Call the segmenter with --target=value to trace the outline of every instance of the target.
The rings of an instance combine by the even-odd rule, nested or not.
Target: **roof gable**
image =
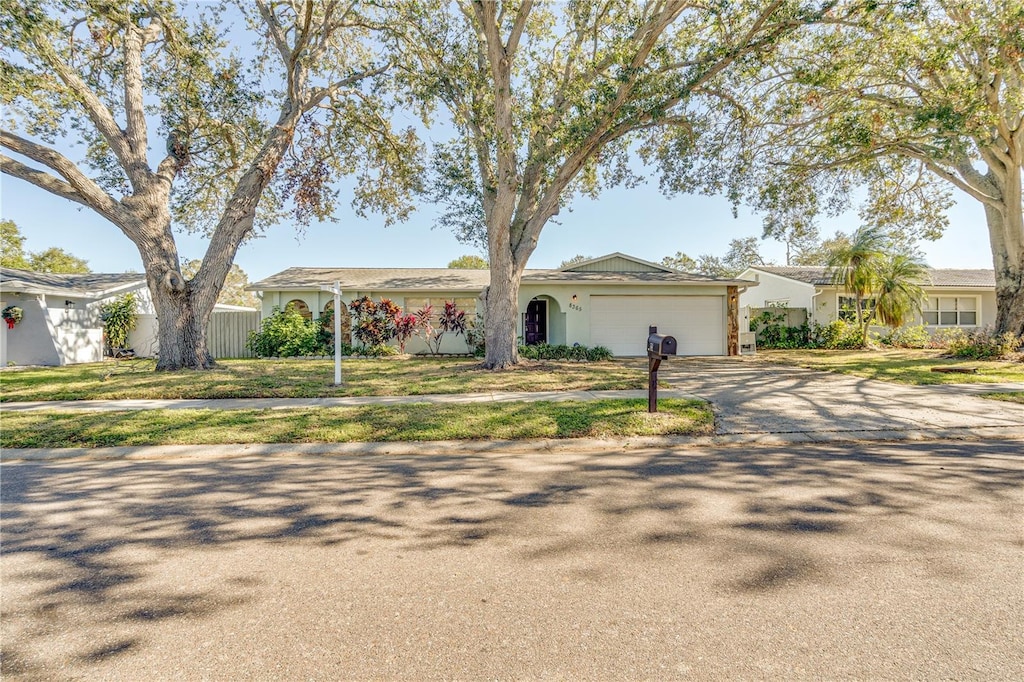
[[[562,272],[673,272],[670,268],[618,252],[572,264],[561,269]]]

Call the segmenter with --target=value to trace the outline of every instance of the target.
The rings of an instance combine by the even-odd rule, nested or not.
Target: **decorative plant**
[[[23,310],[20,306],[12,305],[3,309],[2,314],[3,319],[5,320],[9,329],[13,329],[15,325],[19,323],[23,318]]]
[[[253,331],[249,333],[247,344],[250,349],[260,357],[290,357],[327,354],[320,337],[321,324],[312,320],[308,321],[295,308],[289,307],[283,311],[275,307],[271,316],[262,321],[260,332]]]
[[[445,334],[450,332],[456,335],[464,335],[467,330],[467,323],[465,311],[459,309],[454,301],[445,301],[443,308],[436,327],[431,323],[432,308],[429,304],[415,314],[421,319],[420,329],[432,355],[439,355],[442,341]]]
[[[367,295],[350,303],[349,307],[352,312],[355,338],[365,347],[371,348],[384,345],[395,336],[396,319],[402,310],[390,299],[385,298],[376,303]]]
[[[136,326],[137,301],[133,293],[127,293],[101,306],[100,311],[101,318],[104,324],[104,332],[111,350],[127,348],[129,334]]]
[[[394,336],[398,342],[400,352],[404,354],[407,341],[416,334],[419,322],[418,317],[414,314],[403,314],[399,313],[395,319],[395,331]]]

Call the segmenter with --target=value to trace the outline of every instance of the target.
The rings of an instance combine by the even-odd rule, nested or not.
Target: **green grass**
[[[647,414],[645,400],[614,399],[589,401],[482,403],[440,405],[423,403],[315,409],[246,410],[167,410],[100,412],[73,412],[33,411],[4,413],[0,444],[3,448],[132,446],[178,444],[354,442],[600,437],[655,435],[705,435],[713,431],[713,417],[709,404],[694,400],[666,399],[659,401],[659,414]]]
[[[981,397],[1004,401],[1024,404],[1024,392],[994,392],[992,393],[987,393],[981,394]]]
[[[943,350],[772,350],[764,351],[758,350],[758,357],[769,361],[905,384],[922,385],[965,383],[991,383],[1024,382],[1024,363],[1016,362],[950,359],[941,357]],[[931,367],[978,367],[978,374],[943,373],[931,371]]]
[[[0,402],[50,400],[115,399],[149,399],[364,396],[447,394],[498,391],[592,390],[643,389],[646,385],[646,363],[634,360],[591,363],[526,361],[516,368],[498,372],[481,369],[479,360],[439,358],[383,358],[343,360],[344,387],[333,387],[334,367],[331,360],[221,360],[217,369],[209,371],[154,372],[153,360],[136,360],[55,367],[6,370],[0,373]]]

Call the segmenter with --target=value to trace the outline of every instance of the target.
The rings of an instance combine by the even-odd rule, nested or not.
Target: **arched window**
[[[302,299],[294,299],[286,303],[285,310],[293,309],[300,313],[306,321],[312,320],[312,314],[307,304]]]
[[[351,346],[351,316],[347,307],[343,302],[342,307],[341,318],[341,334],[342,342]],[[333,334],[333,315],[334,303],[332,299],[325,306],[321,318],[324,326],[329,332]]]

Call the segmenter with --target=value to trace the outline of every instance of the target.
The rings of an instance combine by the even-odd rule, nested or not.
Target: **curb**
[[[0,461],[109,460],[194,459],[217,459],[250,457],[305,456],[346,456],[357,455],[380,456],[450,454],[547,454],[617,450],[684,449],[701,447],[760,446],[794,444],[807,445],[837,443],[1007,439],[1024,441],[1024,426],[984,426],[982,427],[896,430],[761,433],[740,433],[709,436],[662,436],[613,439],[562,439],[462,441],[366,442],[341,443],[166,445],[87,448],[44,448],[4,449],[0,455]]]

